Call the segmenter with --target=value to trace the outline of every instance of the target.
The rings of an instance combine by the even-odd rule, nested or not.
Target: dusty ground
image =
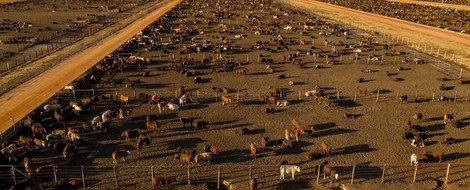
[[[406,42],[412,47],[423,51],[426,46],[428,48],[426,52],[435,55],[437,54],[436,46],[440,49],[440,57],[444,57],[446,59],[462,65],[468,66],[470,52],[468,46],[469,39],[468,35],[458,33],[441,29],[435,29],[431,27],[418,24],[397,19],[364,12],[342,7],[316,1],[303,0],[305,1],[286,1],[286,3],[302,10],[311,11],[321,16],[349,25],[366,29],[370,31],[377,31],[383,34],[392,35],[395,41]],[[436,37],[437,33],[445,33],[440,37]],[[436,48],[431,52],[429,46]],[[453,36],[459,38],[459,40],[455,40]],[[433,31],[427,34],[426,30]],[[444,56],[442,52],[445,52],[446,56]]]
[[[407,0],[390,0],[388,1],[395,2],[405,3],[414,4],[423,5],[439,7],[456,9],[459,10],[465,10],[469,11],[470,10],[470,6],[453,4],[443,3],[431,2],[425,1]]]
[[[161,62],[156,60],[142,70],[135,68],[116,74],[112,79],[141,79],[143,84],[132,89],[95,83],[88,86],[104,91],[118,90],[118,93],[133,97],[133,91],[151,94],[155,90],[160,97],[167,98],[174,96],[174,90],[184,85],[195,96],[198,89],[200,93],[199,101],[190,103],[177,111],[164,111],[158,120],[159,130],[146,133],[153,139],[151,147],[144,150],[141,156],[137,156],[134,140],[127,142],[119,137],[123,130],[136,128],[145,129],[145,115],[153,112],[146,103],[132,102],[127,107],[116,103],[99,102],[92,113],[85,113],[68,124],[75,127],[108,109],[116,110],[120,107],[133,110],[132,120],[124,123],[114,122],[108,133],[93,132],[84,136],[78,155],[66,164],[61,157],[48,151],[38,154],[34,160],[37,165],[52,163],[59,165],[59,179],[80,178],[79,165],[86,165],[87,184],[96,189],[113,189],[114,184],[110,156],[113,151],[126,148],[133,150],[127,167],[119,163],[120,189],[149,189],[150,166],[155,165],[155,175],[175,175],[179,177],[174,188],[183,188],[186,183],[186,167],[179,167],[180,163],[172,158],[178,146],[194,148],[200,153],[204,144],[219,146],[221,156],[213,160],[211,167],[195,167],[191,169],[192,187],[196,189],[215,189],[217,166],[222,166],[222,180],[229,179],[246,188],[249,170],[247,165],[253,165],[253,176],[258,179],[261,189],[310,189],[316,183],[314,166],[326,160],[340,173],[339,181],[330,186],[326,180],[320,179],[323,186],[312,188],[317,189],[333,188],[349,182],[353,164],[357,164],[354,189],[375,189],[379,188],[404,189],[442,188],[447,163],[453,163],[450,176],[451,189],[468,187],[469,165],[455,163],[467,163],[470,158],[467,128],[445,127],[441,118],[444,113],[456,112],[467,127],[469,122],[469,103],[464,101],[469,85],[456,85],[457,74],[446,75],[432,66],[439,63],[432,60],[426,65],[404,64],[399,61],[405,58],[423,57],[398,44],[393,47],[408,54],[399,57],[385,56],[383,64],[379,61],[367,63],[366,58],[368,54],[383,55],[384,51],[380,38],[351,30],[354,35],[319,37],[320,26],[315,26],[315,30],[303,35],[273,27],[288,39],[305,39],[308,43],[315,39],[315,44],[289,46],[290,50],[274,53],[257,50],[230,54],[232,60],[240,63],[249,71],[247,76],[236,76],[233,72],[211,73],[210,68],[187,68],[202,72],[203,83],[194,84],[192,77],[186,77],[175,71],[156,71],[156,67],[168,66],[173,53],[178,57],[190,57],[200,61],[203,55],[215,57],[212,52],[204,52],[179,55],[176,50],[170,49],[170,54],[163,54]],[[363,52],[356,63],[344,56],[340,65],[338,57],[334,57],[335,65],[325,65],[325,57],[315,60],[326,69],[314,69],[315,57],[303,55],[302,59],[308,68],[302,69],[282,61],[281,57],[298,49],[308,50],[315,45],[314,52],[331,49],[323,44],[324,39],[354,43],[356,39],[371,37],[378,41],[375,52]],[[200,24],[205,34],[195,36],[198,42],[208,38],[207,34],[225,37],[232,40],[232,45],[240,45],[248,50],[257,41],[267,41],[271,38],[276,38],[277,34],[255,36],[253,31],[243,31],[238,25],[247,26],[247,21],[241,18],[249,12],[250,6],[232,6],[239,16],[235,20],[221,19],[220,23],[234,25],[233,34],[219,34],[210,29],[215,25]],[[425,148],[410,147],[410,141],[402,139],[403,123],[415,112],[423,112],[424,120],[421,124],[429,136]],[[294,149],[281,149],[279,145],[283,137],[284,127],[291,127],[289,121],[294,118],[316,129],[311,137],[301,136],[299,142],[294,142]],[[417,153],[422,156],[422,150],[443,150],[446,154],[443,164],[423,164],[420,168],[416,184],[411,183],[414,168],[408,165],[410,153]],[[264,108],[275,106],[258,102],[258,94],[266,95],[268,86],[282,87],[287,94],[282,98],[291,101],[289,107],[276,107],[276,114],[263,114]],[[313,98],[303,96],[303,92],[313,89],[317,84],[334,97],[340,90],[340,99],[336,101],[332,109],[327,109],[315,104]],[[303,171],[293,180],[279,181],[274,165],[281,160],[287,160],[291,163],[301,165]],[[318,149],[321,142],[327,142],[333,148],[332,157],[306,162],[303,155]],[[236,100],[236,91],[240,90],[240,100],[226,106],[215,100],[216,93],[211,90],[213,86],[220,87],[226,86],[231,90],[230,97]],[[178,117],[189,117],[209,120],[208,129],[195,131],[180,126]],[[258,159],[252,161],[249,155],[249,144],[254,142],[258,147],[263,136],[269,136],[274,146],[260,149]],[[259,53],[273,58],[277,72],[268,74],[265,64],[257,64],[256,60]],[[358,78],[364,78],[366,82],[362,84],[368,88],[370,93],[358,96],[357,101],[353,101],[354,93]],[[457,102],[429,102],[433,92],[451,97],[457,92]],[[395,96],[398,91],[411,97],[409,104],[395,104]],[[289,17],[280,19],[294,21],[314,17],[290,12]],[[445,137],[455,137],[459,143],[445,147],[439,143]],[[260,11],[261,6],[256,3],[251,8],[260,19],[267,13]],[[385,185],[380,184],[383,164],[387,164]],[[160,50],[150,52],[140,51],[141,56],[159,56]],[[385,70],[404,80],[396,82],[390,81]],[[238,130],[247,127],[252,133],[245,136],[238,135]],[[356,119],[340,119],[345,112],[356,115]],[[234,34],[246,33],[248,37],[244,39],[234,39]],[[440,92],[438,88],[442,84],[448,85],[448,90]],[[142,71],[150,71],[150,77],[141,77]],[[444,82],[435,79],[439,77],[446,77],[452,80]],[[379,88],[382,94],[376,103],[376,92]],[[41,174],[43,179],[52,178],[50,174]],[[172,34],[163,32],[161,37],[168,38]],[[287,79],[277,79],[279,74],[285,74]],[[187,15],[193,10],[184,8],[183,13]],[[374,73],[363,73],[364,69],[371,69]],[[298,83],[292,86],[287,85],[290,80]],[[298,91],[302,91],[302,101],[298,96]],[[178,19],[171,19],[170,23],[177,23]],[[211,38],[217,48],[219,42]],[[397,71],[397,67],[404,67],[404,71]],[[201,4],[196,1],[193,8]],[[229,6],[219,2],[222,7]],[[419,96],[415,102],[416,91]],[[34,94],[31,88],[27,92]],[[246,62],[247,54],[250,61]],[[294,25],[290,23],[281,26]]]

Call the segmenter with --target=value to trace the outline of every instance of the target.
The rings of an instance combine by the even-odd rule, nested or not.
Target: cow
[[[210,152],[205,152],[203,153],[197,154],[195,157],[195,162],[197,163],[201,160],[206,160],[208,165],[210,165],[210,161],[212,158],[212,153]]]
[[[285,128],[284,133],[285,131],[285,140],[289,140],[289,137],[295,137],[296,139],[297,142],[298,140],[298,138],[301,132],[299,132],[301,131],[297,129],[293,129]]]
[[[360,94],[362,94],[366,95],[367,93],[367,88],[364,86],[359,85],[358,87],[357,85],[357,89],[358,89]]]
[[[219,155],[219,151],[218,147],[214,146],[206,145],[204,147],[204,151],[206,152],[210,152],[213,154],[211,155],[217,156]]]
[[[206,128],[209,122],[210,121],[204,120],[206,121],[193,121],[192,125],[194,129],[194,131],[195,131],[200,128],[203,129],[201,128]]]
[[[288,173],[292,174],[292,178],[294,181],[295,177],[295,173],[297,172],[301,172],[301,170],[299,166],[293,165],[281,165],[279,168],[280,174],[280,178],[281,180],[285,179],[285,174],[290,174]]]
[[[176,177],[164,176],[165,177],[159,176],[155,176],[157,177],[153,177],[151,182],[152,184],[153,189],[155,190],[160,186],[165,186],[167,190],[168,188],[169,190],[169,185],[174,182],[176,181]]]
[[[444,114],[443,118],[444,120],[444,124],[447,124],[447,122],[452,122],[452,121],[457,114],[455,113],[447,113],[449,114]]]
[[[247,69],[245,68],[238,68],[233,71],[236,73],[236,76],[246,75],[247,73]]]
[[[232,102],[231,98],[230,98],[226,96],[222,96],[222,105],[224,105],[232,103]]]
[[[265,148],[269,146],[270,146],[269,141],[269,137],[263,137],[261,141],[261,145],[264,149]]]
[[[179,106],[178,105],[171,102],[168,102],[167,105],[168,109],[173,110],[177,110],[181,107]]]
[[[438,160],[438,163],[441,163],[442,159],[443,159],[444,155],[443,151],[424,151],[424,155],[427,160],[430,161],[434,161]]]
[[[407,95],[403,95],[401,96],[397,99],[397,103],[402,104],[406,104],[408,99],[408,96]]]
[[[179,105],[182,106],[186,105],[188,97],[186,94],[183,94],[179,99]]]
[[[329,147],[329,145],[327,143],[323,142],[321,144],[321,148],[322,152],[326,155],[325,156],[329,157],[331,154],[331,147]]]
[[[194,159],[193,156],[193,155],[185,153],[180,153],[182,154],[175,154],[174,158],[177,159],[179,159],[181,161],[182,165],[186,164],[190,165],[192,164]]]
[[[323,168],[324,179],[326,179],[328,177],[330,179],[330,183],[331,183],[333,179],[333,181],[338,179],[338,175],[335,170],[330,167],[330,166],[325,165]]]
[[[257,153],[257,149],[255,145],[253,144],[255,143],[251,143],[250,146],[250,150],[252,159],[256,159]]]
[[[413,118],[414,122],[417,123],[421,122],[423,119],[423,114],[421,113],[414,113]]]
[[[130,141],[130,138],[134,138],[138,137],[141,133],[141,130],[139,129],[131,129],[133,130],[128,129],[124,131],[121,135],[122,138],[125,138],[126,141]]]
[[[193,123],[194,119],[195,118],[189,117],[183,117],[185,118],[180,118],[180,121],[184,128],[187,122],[188,123],[191,125]]]
[[[147,131],[148,130],[156,131],[158,127],[157,122],[155,121],[147,121],[146,124]]]
[[[411,166],[416,165],[414,166],[418,165],[419,159],[418,155],[414,153],[411,155],[410,161],[411,159],[410,164]]]
[[[441,144],[448,145],[455,144],[456,143],[456,139],[451,137],[446,137],[442,142],[441,140]]]
[[[129,97],[122,95],[120,97],[120,102],[125,105],[128,105],[129,101]]]
[[[130,155],[132,153],[128,150],[124,149],[122,150],[114,151],[112,154],[112,156],[113,164],[117,164],[118,163],[118,159],[121,158],[122,158],[123,161],[126,162],[126,157]]]

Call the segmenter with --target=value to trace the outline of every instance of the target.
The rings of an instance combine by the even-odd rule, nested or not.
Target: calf
[[[251,143],[250,146],[250,150],[252,159],[256,159],[257,154],[257,150],[255,145],[253,144],[255,143]]]
[[[425,147],[425,144],[423,140],[421,139],[413,139],[411,143],[412,146],[417,147]]]
[[[299,166],[293,165],[282,165],[282,167],[281,165],[279,169],[280,171],[280,179],[285,179],[285,174],[290,174],[288,173],[292,174],[292,179],[295,179],[295,174],[296,172],[300,172],[301,171]]]
[[[141,134],[138,138],[136,144],[137,149],[140,150],[142,149],[145,144],[146,147],[150,147],[151,141],[151,139],[150,138],[145,136]]]
[[[246,75],[247,73],[247,69],[245,68],[238,68],[233,71],[235,72],[237,76]]]
[[[132,153],[128,150],[123,149],[123,150],[114,151],[112,154],[113,164],[117,164],[118,163],[118,159],[121,158],[122,158],[123,161],[126,162],[126,157],[130,155]]]
[[[281,100],[276,102],[276,106],[284,106],[285,107],[289,105],[289,102],[286,100]]]
[[[424,151],[424,155],[428,161],[433,161],[438,160],[438,161],[440,164],[442,160],[444,156],[444,155],[443,151]]]
[[[209,145],[205,145],[204,147],[204,151],[206,152],[210,152],[211,153],[215,156],[218,156],[219,155],[219,151],[218,147]]]
[[[332,180],[334,181],[338,179],[338,175],[334,169],[333,169],[329,166],[326,165],[323,167],[324,179],[328,178],[326,177],[330,178],[330,182],[331,184]]]
[[[193,122],[194,120],[194,118],[190,117],[183,117],[185,118],[180,118],[180,121],[184,128],[186,124],[187,122],[190,126]]]

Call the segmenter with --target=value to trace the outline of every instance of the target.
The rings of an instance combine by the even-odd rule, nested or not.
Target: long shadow
[[[430,125],[426,127],[425,126],[425,131],[429,131],[431,132],[443,130],[445,129],[445,124],[433,124],[435,125]]]
[[[297,189],[309,189],[310,186],[308,181],[303,181],[305,180],[299,181],[301,180],[296,180],[288,179],[288,176],[286,176],[286,179],[277,185],[274,189],[276,190],[280,190]]]
[[[292,143],[293,147],[291,148],[281,148],[274,151],[276,155],[294,154],[300,154],[306,152],[305,150],[302,150],[302,147],[305,147],[310,145],[313,143],[302,141],[295,141],[295,138],[294,141]],[[281,142],[282,144],[282,141]]]
[[[388,94],[393,92],[395,92],[387,89],[378,89],[380,90],[380,94]],[[373,90],[375,91],[371,91],[370,93],[375,94],[377,94],[378,90]]]
[[[461,139],[456,139],[456,143],[462,143],[466,141],[470,140],[470,138],[463,138]]]
[[[155,89],[166,88],[171,85],[175,83],[165,84],[149,83],[144,83],[139,85],[136,87],[147,89]]]
[[[255,72],[248,75],[267,75],[272,73],[266,72]]]
[[[314,125],[315,130],[323,130],[335,127],[337,127],[337,124],[334,122],[328,122],[326,123],[318,124]]]
[[[209,125],[225,125],[233,123],[239,121],[237,120],[228,120],[226,121],[218,121],[220,122],[209,123]]]
[[[183,138],[185,139],[180,139],[168,141],[168,149],[177,149],[178,147],[187,148],[196,148],[197,146],[197,144],[205,142],[206,141],[199,138]]]
[[[458,153],[452,153],[445,155],[444,160],[447,161],[455,160],[463,158],[466,158],[470,156],[470,153],[456,152]]]
[[[357,130],[347,129],[340,128],[336,128],[334,129],[330,129],[322,131],[319,132],[314,134],[313,136],[316,138],[321,137],[332,135],[344,134],[354,132],[358,131]]]
[[[261,134],[266,132],[266,130],[264,129],[253,129],[249,131],[249,134],[252,135]]]
[[[436,133],[428,135],[428,138],[437,137],[435,136],[440,136],[448,134],[447,132],[443,133]]]
[[[443,119],[442,115],[441,117],[433,117],[425,119],[424,120],[425,122],[429,122],[438,121]]]
[[[200,109],[208,107],[208,105],[199,103],[194,103],[192,104],[187,104],[184,106],[180,108],[183,110],[187,110],[196,109]]]
[[[295,100],[289,101],[289,105],[293,105],[303,103],[308,101],[306,100],[297,100],[299,99]]]
[[[213,127],[209,126],[208,129],[204,129],[208,131],[217,130],[232,129],[235,128],[244,127],[253,125],[253,123],[244,123],[244,124],[228,125],[229,126],[217,127]],[[249,134],[251,134],[250,132]]]
[[[364,153],[376,151],[378,149],[370,148],[368,144],[361,144],[359,145],[354,145],[337,149],[335,149],[334,154],[340,154],[344,155],[358,153]]]
[[[341,100],[337,101],[337,106],[346,108],[357,107],[362,106],[362,104],[360,104],[352,100],[343,99],[339,99]]]

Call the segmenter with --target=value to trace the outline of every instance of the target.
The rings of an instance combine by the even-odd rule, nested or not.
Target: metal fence
[[[151,179],[155,176],[172,176],[176,178],[175,186],[187,186],[204,184],[211,189],[218,189],[223,186],[222,181],[226,180],[241,187],[247,186],[249,179],[256,178],[261,189],[279,186],[286,181],[291,181],[289,174],[284,181],[279,179],[279,171],[272,165],[213,165],[173,166],[169,167],[155,166],[127,166],[120,164],[116,166],[52,166],[45,167],[39,172],[33,172],[31,178],[34,185],[47,184],[56,184],[66,183],[71,180],[76,180],[79,187],[85,188],[98,189],[118,187],[123,188],[130,187],[148,189],[151,185]],[[377,183],[398,182],[409,183],[422,181],[430,179],[442,181],[446,184],[451,183],[457,183],[467,180],[470,175],[470,164],[441,164],[425,163],[418,166],[412,166],[405,164],[388,164],[376,165],[372,164],[366,165],[361,164],[355,165],[329,165],[340,175],[336,182],[343,184]],[[301,166],[301,170],[292,181],[309,187],[329,183],[331,179],[325,179],[322,172],[321,166],[308,163]],[[5,165],[0,167],[0,179],[6,187],[18,183],[28,177],[23,170],[16,166]]]

